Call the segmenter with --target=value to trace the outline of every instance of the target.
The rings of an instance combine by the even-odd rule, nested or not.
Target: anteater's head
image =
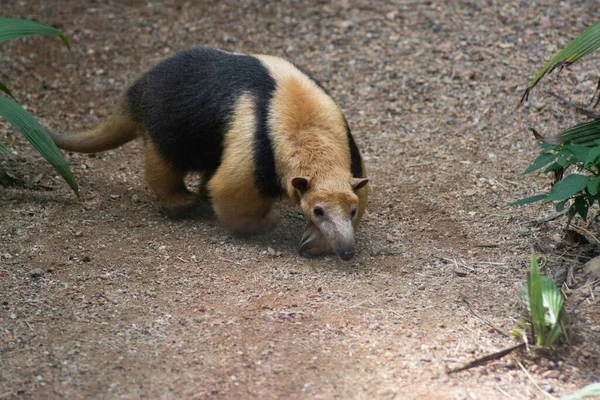
[[[349,182],[341,184],[337,182],[326,184],[315,184],[306,178],[297,177],[292,180],[292,185],[299,195],[300,205],[305,215],[311,222],[302,239],[299,250],[301,255],[316,256],[327,254],[333,251],[342,259],[348,261],[354,256],[355,246],[354,229],[357,219],[361,217],[359,213],[365,210],[359,210],[359,200],[356,191],[365,186],[369,180],[365,178],[351,178]]]

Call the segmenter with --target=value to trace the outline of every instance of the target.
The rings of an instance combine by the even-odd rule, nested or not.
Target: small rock
[[[590,352],[584,349],[583,349],[580,351],[582,355],[586,358],[589,358],[591,354],[590,353]]]
[[[600,279],[600,256],[594,258],[587,262],[584,266],[584,271],[586,274],[590,274],[593,279]]]
[[[464,269],[457,267],[453,270],[456,275],[460,277],[464,277],[467,276],[468,272]]]
[[[38,278],[42,277],[44,273],[42,269],[40,268],[35,268],[31,270],[29,274],[30,274],[30,277],[34,278]]]
[[[116,200],[120,198],[120,196],[116,194],[110,194],[109,197],[114,200]]]
[[[544,385],[543,384],[542,389],[548,393],[553,393],[554,391],[553,387],[550,385]]]
[[[548,370],[541,374],[543,378],[550,378],[555,379],[559,377],[561,373],[559,370]]]
[[[267,251],[269,255],[274,256],[272,257],[276,256],[276,252],[273,248],[269,247],[268,247]]]
[[[418,288],[418,290],[425,290],[426,288],[426,286],[424,285],[420,285]]]
[[[477,193],[476,190],[472,189],[467,189],[469,190],[466,190],[463,194],[468,197],[474,196]]]
[[[91,260],[92,259],[88,256],[84,256],[81,260],[83,262],[90,262]]]

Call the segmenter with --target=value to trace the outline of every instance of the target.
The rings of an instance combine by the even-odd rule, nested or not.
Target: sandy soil
[[[600,286],[587,280],[577,268],[571,287],[564,287],[572,328],[571,343],[548,355],[522,353],[464,372],[447,376],[446,370],[515,343],[485,324],[475,313],[508,332],[522,313],[518,296],[532,247],[554,254],[569,248],[563,239],[564,219],[534,224],[554,211],[550,206],[505,207],[505,203],[549,189],[550,177],[520,175],[538,151],[528,127],[552,133],[584,118],[543,92],[548,88],[583,103],[590,100],[598,75],[594,58],[545,81],[522,108],[517,106],[526,84],[548,56],[600,16],[597,1],[456,2],[404,1],[285,1],[64,1],[15,1],[2,4],[2,16],[36,19],[62,29],[72,41],[71,53],[54,37],[1,44],[0,78],[44,125],[69,132],[92,126],[106,116],[126,84],[164,57],[191,46],[210,45],[242,52],[269,53],[293,60],[322,81],[343,108],[365,158],[371,180],[368,212],[358,235],[358,255],[351,261],[301,259],[294,252],[305,222],[297,209],[283,205],[281,225],[268,235],[246,240],[231,237],[213,220],[170,220],[160,210],[143,179],[139,142],[95,156],[66,154],[82,190],[79,200],[19,134],[0,123],[0,139],[16,155],[17,161],[2,159],[0,166],[31,184],[0,190],[0,399],[185,398],[527,399],[559,397],[600,378]]]

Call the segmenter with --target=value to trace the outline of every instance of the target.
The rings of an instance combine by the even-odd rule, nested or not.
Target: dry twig
[[[466,364],[458,368],[452,369],[447,371],[448,374],[450,374],[462,371],[486,364],[491,361],[499,359],[512,352],[525,346],[525,343],[520,343],[520,344],[510,347],[477,359]]]

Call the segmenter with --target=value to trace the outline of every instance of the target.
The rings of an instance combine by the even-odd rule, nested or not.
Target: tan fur
[[[132,120],[126,108],[124,99],[110,118],[94,129],[79,133],[73,134],[64,134],[48,131],[49,134],[58,147],[69,151],[73,151],[85,153],[91,153],[100,152],[116,148],[136,138],[141,134],[141,130],[138,124]]]
[[[275,222],[270,212],[275,200],[261,198],[255,186],[254,166],[252,158],[247,156],[253,147],[253,136],[256,124],[254,109],[254,100],[249,94],[243,94],[236,104],[232,125],[225,138],[224,151],[221,165],[208,184],[208,190],[213,206],[214,211],[225,228],[232,232],[244,234],[268,229]]]
[[[311,178],[312,187],[334,192],[347,188],[351,178],[350,168],[350,155],[342,112],[333,100],[305,75],[296,69],[291,63],[275,57],[260,55],[259,57],[277,79],[278,86],[273,98],[270,125],[275,150],[276,166],[282,177],[282,182],[290,199],[299,200],[296,192],[291,185],[291,179],[298,176]]]
[[[294,67],[291,63],[275,57],[257,56],[267,66],[278,83],[271,105],[270,129],[274,147],[276,167],[288,197],[300,205],[310,222],[300,243],[300,253],[311,256],[336,252],[344,259],[350,259],[354,254],[354,234],[365,212],[368,193],[366,186],[353,190],[354,186],[360,183],[362,179],[353,178],[350,169],[351,159],[345,123],[342,112],[335,102],[313,81]],[[292,182],[298,177],[306,179],[307,187],[299,189]],[[315,206],[327,210],[324,218],[313,215]],[[356,216],[351,219],[351,212],[356,207]],[[367,175],[362,163],[363,178]]]
[[[146,139],[145,144],[145,175],[148,184],[159,200],[163,205],[174,212],[184,212],[191,209],[197,204],[198,196],[192,192],[188,191],[184,183],[185,171],[178,170],[172,167],[159,153],[155,145],[150,139]]]

